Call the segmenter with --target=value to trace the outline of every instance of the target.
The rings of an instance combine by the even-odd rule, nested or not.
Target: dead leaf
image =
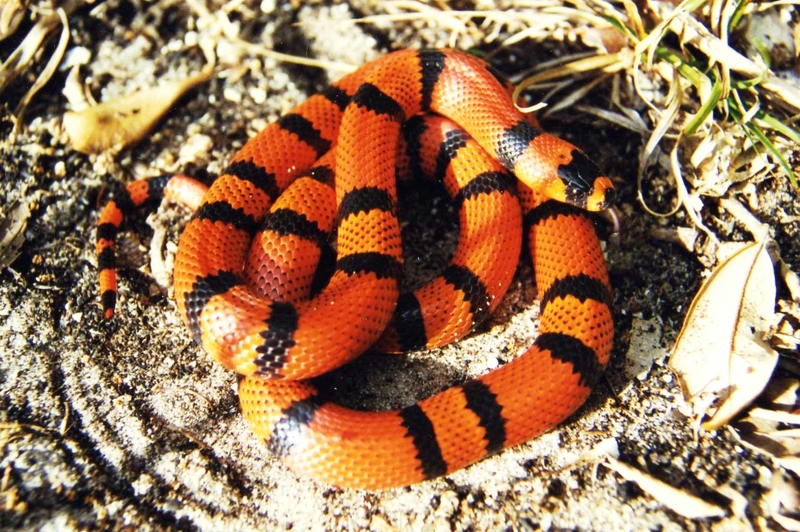
[[[778,472],[773,477],[771,489],[767,496],[772,512],[771,517],[787,530],[794,531],[800,531],[800,493],[795,485],[782,474]]]
[[[27,12],[27,7],[28,1],[14,0],[0,0],[0,41],[14,34],[17,28],[24,18]]]
[[[6,218],[0,224],[0,272],[7,267],[19,256],[21,247],[25,240],[24,232],[27,226],[27,222],[31,213],[27,202],[23,201],[12,206]]]
[[[0,95],[13,83],[25,77],[33,67],[38,60],[47,55],[44,51],[46,43],[54,31],[63,25],[63,17],[70,15],[76,10],[84,5],[84,0],[66,0],[59,5],[59,9],[40,17],[14,51],[0,65]],[[13,1],[3,2],[3,6],[1,15],[10,17],[18,8]],[[8,15],[5,14],[8,8]]]
[[[631,466],[608,456],[605,465],[629,481],[635,482],[639,487],[660,503],[677,513],[689,519],[716,518],[724,516],[726,512],[723,508],[707,502],[685,491],[680,490]]]
[[[692,303],[668,364],[679,379],[686,401],[696,407],[695,412],[698,416],[709,415],[709,419],[701,425],[707,430],[714,430],[725,424],[751,402],[764,389],[772,374],[779,356],[763,339],[772,323],[776,296],[776,285],[772,263],[767,252],[765,242],[756,242],[740,250],[719,266],[701,288]]]
[[[800,474],[800,421],[798,410],[800,381],[790,378],[772,379],[759,398],[759,407],[753,408],[733,425],[735,429],[734,434],[743,445],[769,456],[784,469]]]
[[[772,342],[778,349],[793,350],[797,351],[800,346],[800,312],[800,303],[795,301],[783,300],[778,300],[778,311],[771,334]]]
[[[16,120],[14,128],[14,133],[18,132],[20,128],[26,108],[35,96],[49,81],[57,69],[66,51],[70,36],[69,31],[69,24],[66,12],[60,8],[55,10],[61,22],[62,28],[58,44],[55,51],[51,54],[46,66],[39,74],[36,80],[23,97],[18,104],[15,110]]]
[[[110,149],[118,150],[137,142],[146,136],[178,99],[194,87],[210,78],[213,69],[207,67],[204,71],[188,78],[163,84],[157,87],[143,90],[89,107],[77,112],[66,112],[63,118],[63,125],[69,137],[72,148],[82,153],[91,154],[100,153]]]

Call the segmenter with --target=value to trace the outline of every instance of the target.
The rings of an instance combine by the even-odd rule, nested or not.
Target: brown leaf
[[[669,362],[670,366],[679,379],[686,400],[696,407],[696,414],[711,416],[702,426],[707,430],[714,430],[725,424],[752,401],[765,387],[771,376],[779,356],[763,339],[773,318],[776,293],[776,287],[773,266],[763,241],[749,245],[737,252],[717,268],[703,285],[693,301]]]

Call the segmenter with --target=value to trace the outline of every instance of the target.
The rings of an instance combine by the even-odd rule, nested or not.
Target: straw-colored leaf
[[[786,477],[780,471],[773,476],[773,480],[771,488],[767,495],[767,499],[770,505],[771,513],[771,517],[776,521],[785,529],[789,531],[800,531],[800,521],[797,517],[800,510],[800,492],[795,483]]]
[[[660,503],[682,516],[691,519],[698,519],[722,517],[726,513],[724,509],[716,505],[709,503],[690,493],[678,489],[660,480],[609,456],[606,460],[605,465],[629,481],[634,482],[644,491]]]
[[[25,111],[30,102],[35,96],[49,81],[56,70],[63,57],[69,42],[69,25],[67,15],[63,9],[59,8],[56,12],[62,25],[62,29],[57,47],[50,57],[47,64],[37,77],[36,80],[20,101],[15,109],[16,121],[14,129],[15,133],[19,128]]]
[[[701,406],[698,415],[708,415],[709,419],[702,424],[705,429],[714,430],[723,425],[744,408],[764,389],[777,363],[778,355],[763,339],[763,334],[767,332],[774,313],[776,286],[772,262],[762,241],[747,246],[735,254],[718,267],[700,289],[692,304],[668,364],[678,376],[686,400],[696,406],[707,405],[715,408]]]
[[[51,33],[62,24],[59,13],[54,12],[39,19],[37,23],[29,30],[26,36],[15,49],[0,65],[0,95],[13,83],[24,76],[35,62]],[[69,12],[64,6],[65,13]],[[75,2],[68,2],[75,5]]]
[[[118,150],[135,143],[145,137],[179,98],[197,85],[208,80],[212,70],[208,68],[202,72],[186,79],[166,83],[154,88],[147,89],[92,106],[77,112],[66,112],[63,118],[63,125],[69,137],[71,146],[82,153],[95,154],[111,149]]]
[[[14,34],[19,25],[25,17],[28,1],[14,0],[0,0],[0,41]]]
[[[734,433],[742,444],[768,456],[782,467],[796,473],[800,473],[800,416],[793,412],[797,411],[800,382],[795,379],[786,377],[772,379],[760,397],[759,402],[760,407],[752,408],[742,420],[734,425],[736,429]]]

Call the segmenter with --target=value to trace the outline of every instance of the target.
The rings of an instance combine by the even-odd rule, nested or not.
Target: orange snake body
[[[333,485],[375,489],[405,485],[449,473],[496,451],[525,441],[560,423],[583,403],[608,360],[613,340],[610,287],[604,259],[592,223],[582,209],[603,210],[613,199],[613,186],[576,147],[542,131],[515,108],[503,84],[483,61],[461,52],[403,50],[375,60],[310,98],[246,143],[209,189],[182,175],[132,183],[121,197],[108,203],[99,219],[97,249],[105,317],[112,315],[116,297],[114,238],[124,218],[147,199],[169,197],[197,210],[181,235],[174,271],[175,296],[181,316],[199,345],[215,360],[245,376],[238,386],[242,411],[254,431],[292,470]],[[308,380],[345,364],[375,344],[390,352],[442,345],[467,335],[499,302],[511,282],[525,225],[541,302],[539,337],[523,355],[485,375],[397,411],[357,412],[332,403]],[[414,293],[399,293],[403,256],[397,212],[396,173],[397,168],[420,171],[440,180],[459,207],[460,234],[455,256],[442,274]],[[335,260],[327,241],[336,232]],[[321,272],[332,271],[329,281]]]

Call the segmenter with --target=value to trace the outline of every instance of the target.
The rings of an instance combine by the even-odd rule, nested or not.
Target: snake
[[[194,211],[180,237],[174,265],[174,294],[179,314],[194,340],[212,359],[240,374],[238,393],[243,414],[253,431],[280,460],[299,475],[334,486],[373,490],[404,486],[449,474],[494,453],[529,440],[561,423],[584,403],[609,360],[613,343],[612,292],[603,253],[590,212],[606,209],[616,199],[613,184],[582,150],[544,130],[514,105],[506,80],[485,61],[460,50],[404,50],[392,52],[364,65],[309,98],[246,142],[208,187],[183,174],[134,181],[105,205],[98,221],[96,249],[103,316],[112,318],[118,296],[114,244],[123,223],[137,209],[166,197]],[[355,359],[374,346],[389,353],[434,348],[465,337],[495,309],[513,280],[522,241],[527,239],[540,306],[540,323],[534,344],[511,361],[478,378],[452,386],[411,406],[389,411],[358,411],[339,405],[312,380]],[[459,241],[450,262],[438,276],[413,292],[402,287],[403,255],[397,186],[416,174],[441,183],[459,211]]]

